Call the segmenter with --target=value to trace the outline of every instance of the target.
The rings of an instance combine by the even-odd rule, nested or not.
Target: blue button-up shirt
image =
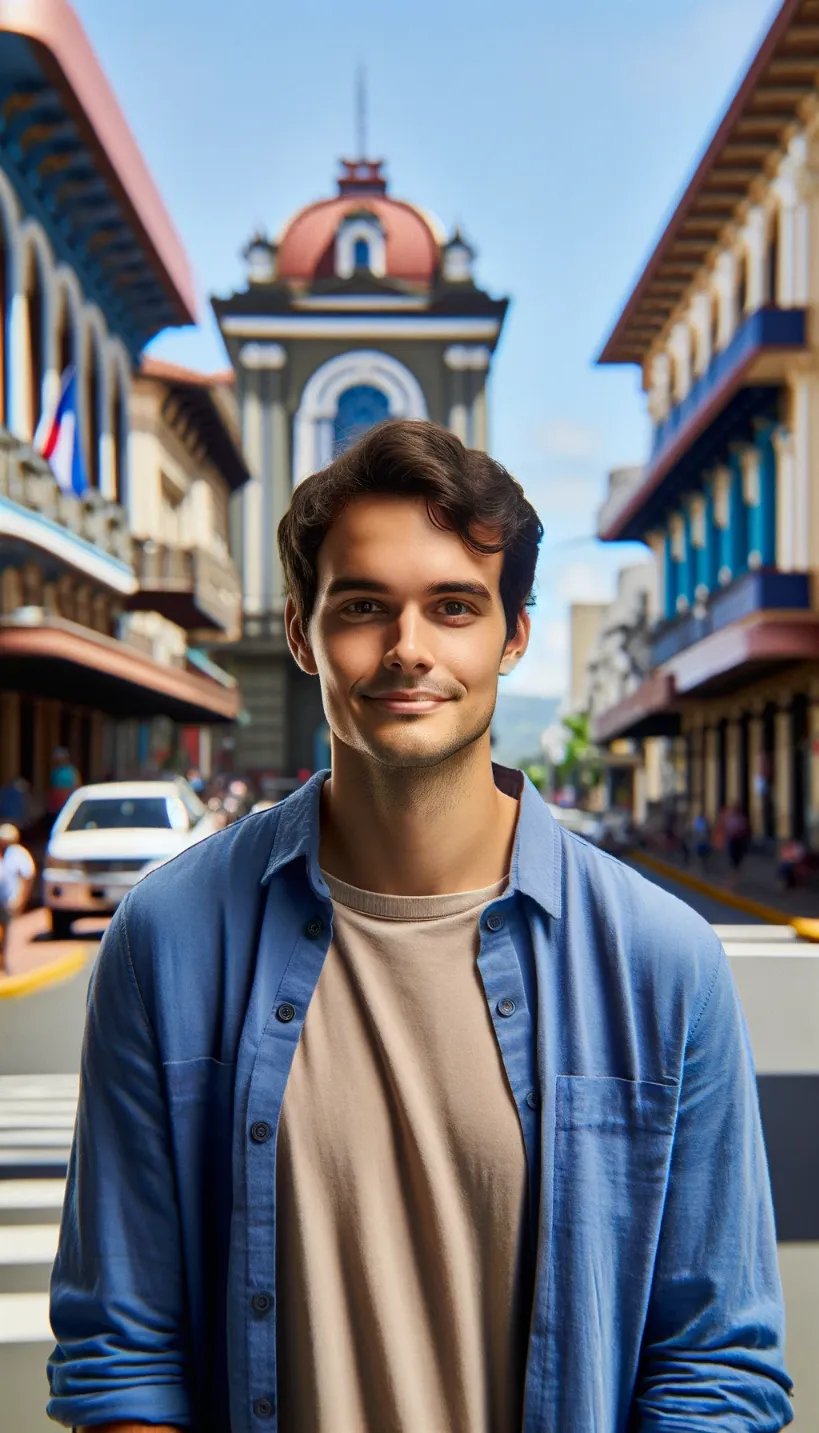
[[[727,960],[710,927],[686,906],[557,825],[533,785],[520,773],[494,764],[495,783],[521,800],[508,888],[482,912],[479,963],[489,1010],[524,1133],[533,1194],[533,1302],[525,1383],[524,1433],[666,1433],[669,1429],[779,1430],[792,1421],[772,1207],[749,1040]],[[124,901],[104,938],[90,982],[79,1107],[50,1305],[56,1347],[49,1362],[51,1417],[68,1425],[130,1420],[178,1425],[205,1433],[278,1433],[276,1346],[276,1139],[288,1073],[332,934],[333,906],[318,864],[319,800],[325,769],[282,803],[207,839],[142,881]]]

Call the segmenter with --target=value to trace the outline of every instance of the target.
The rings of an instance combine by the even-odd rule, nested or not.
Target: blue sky
[[[242,280],[239,250],[258,223],[275,231],[296,207],[333,191],[337,156],[354,148],[354,75],[359,63],[369,72],[370,149],[387,160],[393,193],[432,209],[449,228],[458,220],[479,250],[477,276],[484,287],[514,300],[492,376],[491,450],[521,481],[546,527],[529,655],[503,689],[549,694],[562,692],[567,673],[567,603],[609,597],[618,567],[646,555],[640,547],[609,548],[588,541],[609,468],[644,458],[648,437],[635,369],[596,368],[593,360],[780,0],[504,0],[414,0],[413,6],[362,0],[307,0],[285,6],[257,0],[73,0],[189,253],[202,297],[200,329],[160,336],[153,352],[201,368],[223,367],[226,358],[207,306],[207,294],[229,292]]]

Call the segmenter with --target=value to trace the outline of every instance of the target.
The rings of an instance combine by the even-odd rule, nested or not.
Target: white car
[[[129,890],[151,870],[217,829],[219,824],[186,781],[180,779],[107,783],[81,787],[71,795],[56,820],[47,848],[43,876],[44,904],[51,910],[53,935],[59,939],[69,937],[73,921],[85,915],[111,915]]]

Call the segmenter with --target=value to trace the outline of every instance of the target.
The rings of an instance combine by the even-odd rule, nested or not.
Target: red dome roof
[[[439,258],[439,244],[431,223],[420,211],[407,202],[391,198],[383,191],[384,181],[380,178],[374,183],[358,186],[344,178],[340,182],[341,194],[337,197],[313,203],[298,212],[286,225],[279,239],[277,258],[277,273],[281,279],[305,282],[333,275],[336,232],[347,214],[371,213],[380,221],[386,239],[386,277],[426,285],[432,280]]]

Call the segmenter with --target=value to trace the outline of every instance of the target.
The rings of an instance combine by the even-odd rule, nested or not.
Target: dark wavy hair
[[[299,483],[276,532],[286,587],[305,633],[313,612],[317,593],[317,553],[332,523],[352,499],[365,493],[425,498],[429,519],[440,529],[456,532],[471,551],[483,554],[504,552],[500,589],[507,627],[507,642],[514,636],[521,607],[534,605],[534,577],[543,526],[516,479],[499,463],[480,450],[466,448],[458,438],[442,426],[428,421],[388,420],[367,431],[357,443],[324,468]],[[479,527],[497,531],[496,543],[479,540],[475,530]]]

